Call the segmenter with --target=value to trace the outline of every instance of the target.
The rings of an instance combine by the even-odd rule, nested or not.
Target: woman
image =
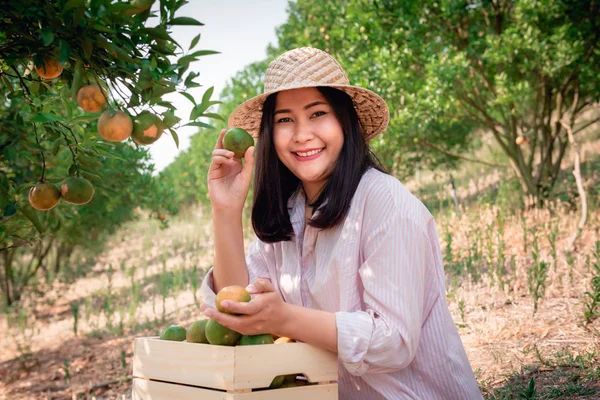
[[[481,394],[445,301],[444,273],[434,219],[422,203],[407,191],[397,179],[385,173],[368,147],[368,141],[382,133],[389,122],[389,111],[384,101],[371,91],[350,85],[342,66],[327,53],[311,48],[298,48],[282,54],[270,64],[265,77],[265,93],[240,105],[230,116],[229,125],[245,128],[257,138],[252,222],[257,237],[245,256],[242,227],[242,208],[248,192],[255,161],[254,146],[246,151],[244,165],[222,146],[223,130],[217,142],[208,174],[209,194],[213,211],[215,250],[214,265],[202,284],[205,316],[245,335],[267,333],[288,337],[338,353],[339,364],[339,398],[347,399],[482,399]],[[222,306],[239,316],[222,313],[213,308],[215,293],[229,285],[244,286],[254,297],[249,303],[223,302]]]

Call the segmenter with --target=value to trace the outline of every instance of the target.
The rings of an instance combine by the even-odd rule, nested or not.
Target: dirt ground
[[[209,220],[200,208],[194,213],[173,222],[168,230],[160,231],[150,222],[143,220],[129,226],[114,237],[107,250],[95,259],[88,274],[69,283],[55,281],[49,288],[39,284],[44,296],[27,298],[11,318],[0,317],[0,331],[5,332],[0,339],[0,399],[129,399],[132,368],[133,342],[134,337],[157,335],[163,327],[175,322],[185,326],[201,316],[189,281],[179,290],[173,290],[165,298],[165,320],[161,321],[162,305],[156,276],[178,271],[190,271],[195,264],[200,278],[210,265],[212,256]],[[505,257],[502,283],[489,271],[494,259],[483,257],[472,267],[477,277],[464,270],[459,273],[449,268],[447,301],[480,384],[487,390],[507,384],[512,373],[526,366],[537,365],[537,369],[528,369],[522,377],[537,376],[537,386],[557,384],[555,378],[544,380],[543,371],[554,371],[557,367],[549,362],[561,354],[570,360],[582,356],[592,365],[600,366],[600,320],[585,326],[583,318],[584,292],[589,289],[595,243],[599,240],[600,217],[593,215],[578,241],[571,268],[565,260],[564,248],[578,220],[577,213],[558,207],[545,211],[532,211],[526,214],[504,219],[503,234],[491,237],[497,247],[499,237],[503,238]],[[457,265],[464,263],[477,230],[486,244],[486,233],[498,225],[498,210],[490,207],[474,215],[451,215],[437,219],[443,249],[447,248],[447,233],[451,232],[454,258]],[[524,250],[523,225],[537,227],[540,237],[540,253],[545,261],[552,262],[548,233],[552,228],[557,231],[558,264],[549,268],[545,293],[540,300],[537,314],[533,314],[534,303],[528,286],[528,270],[531,266],[531,250]],[[114,308],[125,311],[108,317],[102,307],[102,298],[108,285],[111,289]],[[132,282],[138,282],[141,289],[140,302],[131,315],[126,312],[131,299]],[[79,315],[77,337],[73,330],[74,319],[71,307],[73,300],[82,305]],[[600,393],[600,372],[595,380],[588,383],[590,390]],[[109,284],[107,271],[110,267],[114,270]],[[591,396],[557,398],[600,398]],[[561,368],[570,368],[568,363]]]

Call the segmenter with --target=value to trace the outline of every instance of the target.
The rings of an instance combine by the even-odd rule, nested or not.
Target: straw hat
[[[389,123],[389,111],[384,99],[369,90],[351,85],[347,76],[341,65],[330,54],[315,48],[303,47],[294,49],[284,53],[272,61],[268,66],[265,77],[264,93],[257,96],[241,104],[233,111],[228,120],[228,126],[244,128],[254,137],[258,137],[262,115],[262,107],[264,102],[269,95],[280,91],[300,88],[326,86],[338,89],[348,94],[352,99],[364,132],[365,139],[370,140],[382,133]]]

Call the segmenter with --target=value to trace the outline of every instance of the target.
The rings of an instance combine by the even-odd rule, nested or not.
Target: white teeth
[[[314,150],[307,152],[296,152],[296,154],[302,157],[306,157],[311,156],[315,154],[319,153],[323,150],[321,149],[317,149],[319,150]]]

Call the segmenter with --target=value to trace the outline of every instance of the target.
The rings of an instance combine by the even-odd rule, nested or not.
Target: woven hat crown
[[[308,47],[303,47],[289,50],[273,60],[269,65],[265,74],[264,92],[248,100],[236,107],[229,117],[228,122],[228,127],[240,127],[246,129],[254,138],[258,137],[261,124],[263,103],[268,96],[281,91],[302,88],[332,87],[344,92],[350,96],[359,119],[365,140],[370,140],[382,133],[389,123],[389,110],[384,100],[373,92],[367,89],[351,85],[347,75],[343,68],[337,60],[327,53],[319,49]]]
[[[269,93],[285,89],[307,86],[349,85],[349,80],[347,75],[340,64],[331,56],[327,53],[319,49],[303,47],[286,52],[271,62],[266,72],[264,89],[265,93]]]

